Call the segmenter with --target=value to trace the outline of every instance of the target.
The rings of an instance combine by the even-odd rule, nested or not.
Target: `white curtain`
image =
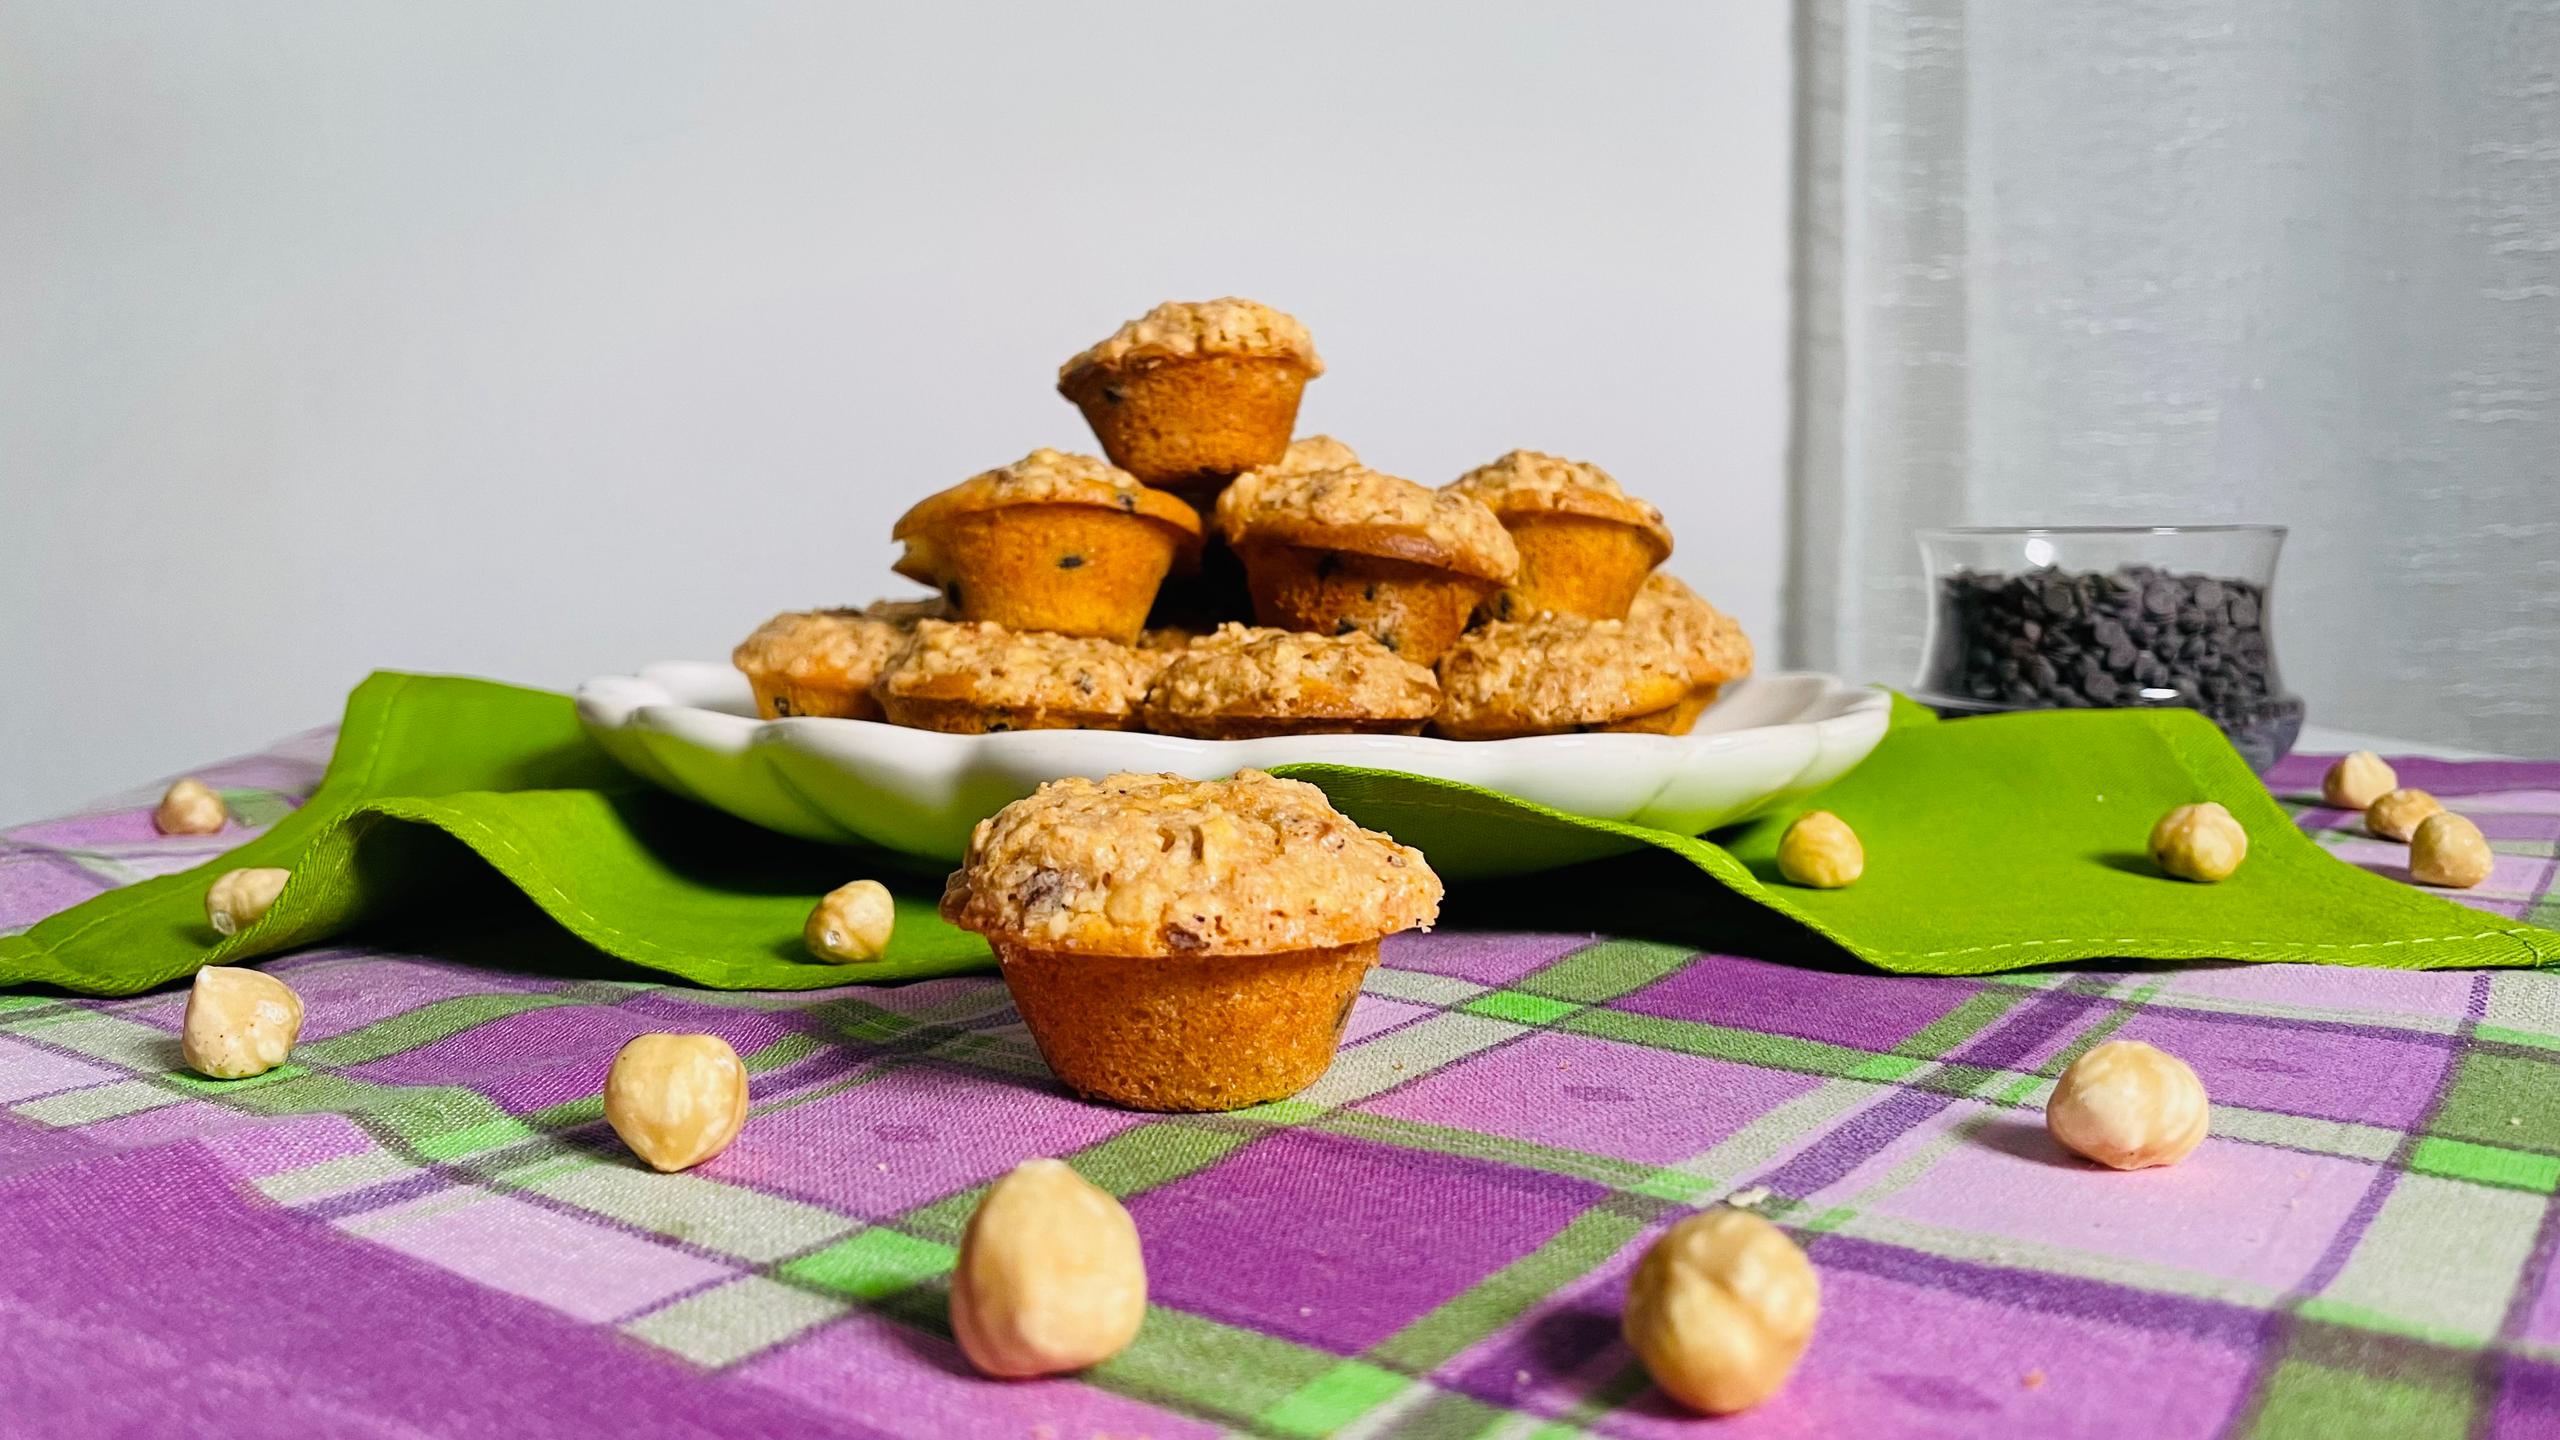
[[[1924,524],[2273,522],[2292,527],[2272,611],[2279,659],[2317,724],[2528,754],[2560,750],[2560,0],[1801,0],[1800,23],[1798,414],[1786,653],[1791,662],[1903,683],[1915,669],[1925,599],[1911,532]]]

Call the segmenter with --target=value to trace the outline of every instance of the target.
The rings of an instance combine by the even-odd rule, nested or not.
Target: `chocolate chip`
[[[1166,922],[1161,928],[1162,937],[1169,948],[1177,952],[1195,952],[1206,948],[1208,941],[1200,933],[1178,923]]]
[[[785,696],[777,695],[772,698],[772,706],[777,718],[789,717],[795,713],[791,701]]]
[[[1059,568],[1063,570],[1070,570],[1082,567],[1085,563],[1085,557],[1079,554],[1070,554],[1061,557],[1057,563]]]

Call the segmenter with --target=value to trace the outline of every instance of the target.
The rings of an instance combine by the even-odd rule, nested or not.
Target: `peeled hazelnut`
[[[198,779],[187,777],[172,783],[153,815],[154,826],[162,834],[211,834],[221,830],[229,817],[226,804],[218,793]]]
[[[969,1362],[986,1376],[1021,1378],[1080,1370],[1108,1359],[1134,1340],[1146,1311],[1147,1283],[1136,1226],[1119,1202],[1059,1160],[1033,1159],[1018,1166],[988,1189],[964,1231],[950,1289],[950,1317],[955,1337]]]
[[[2192,1068],[2174,1056],[2140,1041],[2110,1041],[2091,1048],[2062,1073],[2047,1103],[2046,1122],[2050,1134],[2067,1149],[2120,1171],[2173,1164],[2190,1154],[2209,1131],[2210,1108],[2206,1092]]]
[[[1845,887],[1860,878],[1865,860],[1862,845],[1853,830],[1834,813],[1817,810],[1800,815],[1783,834],[1776,854],[1780,873],[1790,883],[1801,886],[1828,889]]]
[[[248,928],[268,913],[292,873],[284,868],[258,867],[229,870],[217,878],[209,888],[205,899],[208,922],[219,935],[230,936]]]
[[[1669,1228],[1653,1243],[1630,1278],[1623,1316],[1624,1336],[1661,1390],[1690,1409],[1710,1414],[1730,1414],[1760,1403],[1782,1387],[1809,1343],[1819,1312],[1819,1282],[1815,1269],[1797,1244],[1764,1218],[1746,1211],[1720,1208],[1688,1217]]]
[[[893,895],[878,881],[858,880],[829,892],[811,912],[804,927],[804,943],[815,957],[838,963],[857,963],[876,960],[886,952],[896,923]]]
[[[241,1079],[263,1074],[286,1062],[304,1017],[304,1003],[288,985],[272,975],[249,968],[208,966],[196,972],[184,1017],[181,1050],[185,1063],[200,1074],[217,1079]]]
[[[614,1057],[606,1083],[603,1108],[608,1123],[638,1157],[661,1173],[683,1170],[716,1156],[732,1142],[744,1124],[749,1096],[745,1067],[727,1040],[708,1034],[649,1034],[632,1038]]]
[[[2202,883],[2220,882],[2236,871],[2247,855],[2248,837],[2238,821],[2218,802],[2204,802],[2176,807],[2157,822],[2149,838],[2149,850],[2156,864],[2170,876]]]
[[[2426,817],[2443,812],[2443,805],[2427,791],[2411,788],[2396,788],[2378,797],[2367,808],[2365,822],[2368,831],[2377,837],[2408,842]]]
[[[2480,829],[2468,818],[2446,810],[2426,817],[2416,828],[2411,843],[2409,869],[2412,878],[2422,884],[2467,889],[2479,885],[2489,877],[2495,858]]]
[[[2397,777],[2393,768],[2373,751],[2361,750],[2344,756],[2332,764],[2324,775],[2322,792],[2325,803],[2332,807],[2363,811],[2377,799],[2397,787]]]

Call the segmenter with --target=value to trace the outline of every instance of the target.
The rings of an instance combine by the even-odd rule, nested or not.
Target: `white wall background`
[[[2273,611],[2282,667],[2315,724],[2523,755],[2560,752],[2560,0],[1807,0],[1803,509],[1788,619],[1792,655],[1806,663],[1907,682],[1916,665],[1922,622],[1915,525],[2273,521],[2292,527]]]
[[[1518,444],[1599,460],[1670,512],[1682,571],[1774,644],[1783,504],[1790,55],[1786,5],[1045,5],[26,3],[0,2],[0,822],[29,818],[335,717],[342,693],[373,666],[475,673],[554,686],[658,657],[717,655],[771,610],[889,593],[887,524],[910,499],[1044,443],[1090,449],[1089,434],[1051,387],[1056,362],[1155,300],[1248,293],[1301,315],[1332,369],[1310,389],[1303,427],[1337,432],[1383,466],[1433,483]]]

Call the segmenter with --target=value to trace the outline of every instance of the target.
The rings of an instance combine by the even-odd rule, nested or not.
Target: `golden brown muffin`
[[[909,626],[859,610],[841,608],[777,614],[733,649],[733,664],[747,676],[760,714],[768,719],[810,716],[879,720],[881,711],[869,690],[885,659],[906,637]]]
[[[962,867],[950,877],[940,905],[943,917],[990,940],[1018,1009],[1052,1070],[1068,1087],[1098,1100],[1149,1111],[1227,1110],[1286,1097],[1323,1074],[1382,936],[1434,921],[1442,889],[1421,853],[1347,820],[1312,786],[1247,770],[1224,782],[1138,774],[1053,781],[976,826]]]
[[[1237,739],[1318,733],[1417,733],[1437,711],[1441,696],[1433,672],[1390,651],[1365,632],[1331,635],[1229,625],[1195,641],[1160,673],[1140,712],[1143,727],[1159,733],[1205,739]]]
[[[1493,622],[1465,636],[1442,660],[1438,671],[1445,699],[1435,728],[1452,739],[1491,739],[1586,731],[1642,731],[1685,734],[1701,709],[1686,661],[1663,636],[1619,620],[1595,621],[1567,615],[1551,615],[1528,622]]]
[[[887,720],[898,725],[956,733],[983,733],[1035,729],[1131,729],[1135,710],[1167,656],[1106,640],[1033,631],[1013,631],[984,622],[919,621],[911,637],[884,661],[872,691]]]
[[[1693,684],[1693,696],[1700,710],[1714,701],[1722,687],[1750,673],[1754,660],[1752,645],[1737,623],[1669,574],[1659,571],[1648,577],[1630,607],[1627,618],[1630,629],[1651,630],[1669,642],[1688,666]]]
[[[1461,634],[1473,609],[1517,571],[1514,543],[1488,508],[1470,498],[1357,466],[1305,473],[1257,472],[1242,477],[1219,498],[1217,527],[1242,560],[1256,618],[1263,625],[1333,634],[1363,629],[1409,660],[1428,666]]]
[[[1614,478],[1596,466],[1525,450],[1515,450],[1452,481],[1447,489],[1479,499],[1495,513],[1516,543],[1521,561],[1518,575],[1486,605],[1486,615],[1494,620],[1529,619],[1551,612],[1601,619],[1622,619],[1645,577],[1672,552],[1672,538],[1657,507],[1628,495]]]
[[[1233,297],[1205,302],[1165,302],[1064,363],[1057,388],[1080,409],[1112,462],[1147,483],[1193,493],[1211,493],[1239,472],[1279,461],[1288,446],[1304,384],[1324,370],[1306,328],[1291,316],[1252,301]]]
[[[960,619],[1128,642],[1135,638],[1169,568],[1196,563],[1202,522],[1188,505],[1095,458],[1041,449],[1010,465],[979,474],[912,507],[891,532],[907,546],[897,572],[940,589]]]

